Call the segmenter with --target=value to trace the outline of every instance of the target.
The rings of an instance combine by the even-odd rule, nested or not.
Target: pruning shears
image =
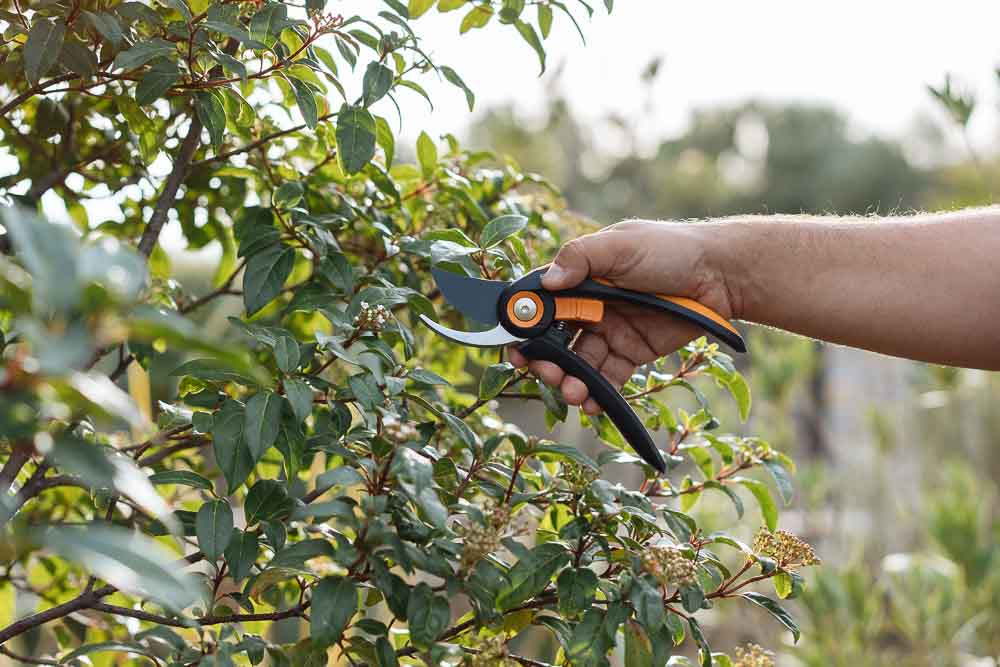
[[[586,279],[574,288],[554,292],[545,289],[540,281],[548,267],[541,267],[512,282],[473,278],[435,268],[431,272],[443,297],[465,317],[492,328],[473,332],[452,330],[421,314],[426,325],[447,339],[469,346],[486,347],[513,345],[528,359],[552,361],[566,373],[583,381],[592,397],[606,413],[628,443],[645,462],[662,473],[667,469],[663,458],[638,416],[619,392],[601,373],[571,349],[578,328],[602,321],[606,302],[628,303],[666,313],[697,326],[738,352],[746,352],[745,342],[733,324],[711,309],[692,299],[622,289],[600,279]]]

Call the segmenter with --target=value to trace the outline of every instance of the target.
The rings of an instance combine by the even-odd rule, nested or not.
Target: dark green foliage
[[[764,464],[787,501],[790,462],[760,440],[722,434],[698,383],[720,383],[747,416],[750,390],[727,356],[703,339],[636,375],[623,389],[678,469],[635,490],[600,478],[611,463],[640,465],[605,418],[584,419],[610,447],[592,458],[571,444],[524,436],[494,413],[496,399],[537,400],[553,424],[571,415],[555,393],[489,352],[455,347],[419,326],[419,314],[453,321],[429,278],[432,265],[506,280],[548,260],[573,220],[552,185],[493,153],[466,151],[453,136],[418,136],[415,164],[396,161],[395,98],[424,92],[420,77],[438,73],[471,108],[475,97],[455,70],[431,61],[412,31],[411,21],[434,9],[455,14],[460,33],[492,25],[523,37],[544,63],[544,40],[558,22],[591,12],[582,2],[374,1],[365,16],[327,15],[321,3],[85,2],[3,11],[1,155],[17,163],[17,173],[0,178],[0,196],[21,206],[0,208],[6,254],[0,258],[0,458],[0,572],[0,645],[15,646],[29,630],[43,652],[65,661],[98,654],[154,655],[157,664],[309,664],[440,665],[507,651],[506,642],[532,625],[549,629],[562,650],[541,660],[600,667],[621,641],[636,660],[663,665],[690,629],[708,664],[712,658],[692,614],[739,591],[789,625],[777,603],[741,591],[748,578],[778,577],[784,593],[798,585],[793,564],[763,560],[731,536],[702,532],[688,513],[705,489],[750,489],[772,528],[778,516]],[[190,250],[211,249],[218,259],[207,276],[176,269],[158,243],[164,224],[180,230]],[[666,549],[698,575],[682,587],[646,557]],[[31,210],[45,194],[63,202],[74,228],[46,223]],[[662,401],[684,392],[701,404],[693,415]],[[96,197],[106,211],[84,205]]]

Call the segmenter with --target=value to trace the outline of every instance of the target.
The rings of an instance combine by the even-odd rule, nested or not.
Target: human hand
[[[546,289],[559,290],[573,287],[588,277],[604,279],[619,287],[645,292],[693,298],[728,319],[738,316],[736,300],[727,285],[719,261],[713,256],[709,224],[625,221],[570,241],[561,248],[541,281]],[[611,383],[620,388],[640,366],[667,355],[703,333],[698,328],[669,315],[631,305],[608,303],[601,322],[586,327],[574,346],[574,351],[603,374]],[[560,388],[564,399],[568,404],[580,406],[590,416],[601,412],[582,381],[566,374],[554,363],[543,361],[529,361],[512,346],[509,350],[509,359],[518,368],[527,367],[548,385]]]

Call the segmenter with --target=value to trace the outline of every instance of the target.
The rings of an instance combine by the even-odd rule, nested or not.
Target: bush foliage
[[[575,220],[551,185],[500,155],[465,150],[453,136],[418,136],[413,163],[399,159],[397,96],[428,96],[420,82],[435,75],[454,85],[471,108],[475,97],[454,69],[431,60],[410,24],[428,11],[460,13],[460,31],[513,30],[545,62],[544,42],[555,20],[575,23],[592,11],[584,2],[370,1],[363,15],[329,14],[321,2],[45,0],[24,6],[16,1],[2,9],[2,153],[18,166],[0,181],[5,252],[0,259],[0,310],[4,367],[0,375],[0,619],[0,653],[31,663],[109,664],[123,654],[158,665],[321,665],[546,665],[507,646],[531,625],[546,629],[558,644],[557,665],[604,665],[617,645],[628,665],[701,664],[734,665],[724,653],[713,653],[698,621],[723,598],[772,616],[798,639],[796,624],[773,596],[750,589],[766,578],[781,598],[793,597],[803,584],[798,568],[816,561],[809,546],[777,529],[779,500],[791,500],[790,461],[759,438],[723,434],[700,387],[715,383],[729,390],[745,419],[750,391],[729,357],[703,339],[635,375],[623,391],[661,441],[672,471],[633,489],[601,478],[608,464],[639,464],[606,418],[584,419],[609,447],[593,458],[570,444],[527,435],[495,413],[500,400],[542,402],[550,427],[569,415],[556,395],[491,352],[456,347],[417,325],[419,313],[466,326],[441,303],[427,269],[434,264],[475,276],[509,279],[547,260]],[[743,511],[745,499],[756,499],[764,525],[753,544],[699,528],[690,511],[706,491],[730,498],[737,518],[752,529],[759,513]],[[211,286],[180,281],[159,241],[165,224],[180,228],[188,248],[219,251]],[[35,215],[43,200],[65,213],[70,224],[48,224]],[[756,648],[738,652],[735,664],[765,664],[768,655]],[[151,414],[141,393],[150,372],[159,395]],[[686,412],[672,403],[678,389],[694,397],[697,408]]]

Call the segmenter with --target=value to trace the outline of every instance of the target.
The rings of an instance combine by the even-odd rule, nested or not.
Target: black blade
[[[501,292],[510,284],[503,281],[493,281],[468,277],[432,267],[431,272],[442,294],[451,305],[467,317],[485,325],[498,325],[497,305]]]

